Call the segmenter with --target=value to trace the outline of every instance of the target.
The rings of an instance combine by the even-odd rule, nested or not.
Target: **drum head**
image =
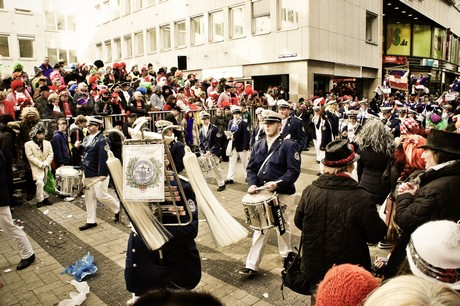
[[[80,170],[74,169],[73,166],[63,166],[56,169],[56,175],[59,175],[67,177],[70,176],[76,176],[80,174]]]
[[[255,194],[250,194],[248,193],[243,197],[242,202],[245,203],[249,204],[254,203],[260,203],[266,201],[270,199],[274,196],[274,193],[266,190],[262,190]]]

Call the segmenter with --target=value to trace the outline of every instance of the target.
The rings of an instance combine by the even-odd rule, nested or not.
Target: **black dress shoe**
[[[52,205],[54,204],[52,203],[48,200],[48,198],[44,199],[43,201],[39,202],[37,202],[37,208],[39,208],[43,206],[47,206]]]
[[[33,253],[29,258],[23,259],[20,262],[17,266],[16,270],[21,270],[26,268],[32,264],[35,260],[35,256]]]
[[[79,227],[79,230],[82,231],[93,228],[97,226],[97,223],[87,223],[84,225]]]
[[[232,184],[235,182],[232,180],[227,180],[226,179],[225,184]]]
[[[217,191],[220,191],[218,192],[225,190],[226,188],[225,184],[223,185],[218,187]]]
[[[119,212],[115,214],[114,218],[114,222],[117,223],[120,221],[120,213]]]

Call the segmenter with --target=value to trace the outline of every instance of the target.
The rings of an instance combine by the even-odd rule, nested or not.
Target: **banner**
[[[434,30],[433,34],[432,51],[432,58],[437,59],[442,59],[444,41],[445,39],[445,33],[442,29],[438,28],[435,27]]]
[[[164,201],[164,182],[165,178],[164,171],[164,148],[163,144],[150,144],[146,145],[123,145],[123,196],[124,200],[151,201]]]
[[[404,91],[408,91],[409,69],[407,68],[388,68],[387,71],[389,83],[390,87],[395,89]]]

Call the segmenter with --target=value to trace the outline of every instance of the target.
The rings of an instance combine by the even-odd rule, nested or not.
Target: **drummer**
[[[205,111],[200,112],[200,117],[202,122],[202,126],[199,132],[199,140],[200,152],[202,156],[206,156],[210,158],[214,158],[219,159],[221,156],[221,144],[217,136],[219,132],[218,127],[210,123],[210,114]],[[225,190],[226,186],[225,185],[224,174],[219,162],[213,170],[217,181],[218,185],[217,191],[221,191]]]
[[[264,110],[262,114],[264,121],[264,127],[265,136],[257,141],[254,145],[248,165],[247,169],[248,191],[249,195],[258,193],[257,188],[260,187],[270,192],[277,192],[281,206],[285,208],[283,212],[285,223],[285,233],[281,236],[277,227],[278,243],[280,255],[285,258],[292,249],[291,244],[290,213],[294,206],[295,192],[295,188],[294,184],[299,176],[301,163],[298,144],[292,140],[288,139],[283,139],[281,135],[281,129],[283,116],[275,112],[268,110]],[[240,274],[251,275],[255,274],[259,271],[259,266],[268,237],[267,233],[260,230],[255,230],[254,232],[252,245],[247,258],[245,267],[239,272]]]

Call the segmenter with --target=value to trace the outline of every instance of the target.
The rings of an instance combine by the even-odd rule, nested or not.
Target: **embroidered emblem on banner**
[[[127,182],[128,186],[138,189],[143,192],[149,187],[155,187],[159,186],[160,180],[160,173],[162,170],[162,164],[153,158],[149,160],[141,160],[137,157],[132,157],[129,161],[126,174],[127,176]]]

